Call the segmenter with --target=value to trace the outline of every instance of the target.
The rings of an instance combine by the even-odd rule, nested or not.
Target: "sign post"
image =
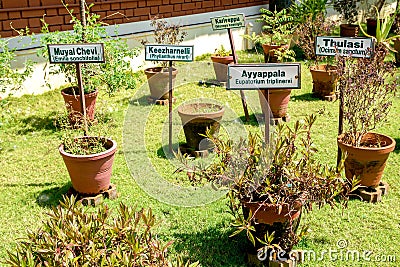
[[[172,68],[173,61],[181,61],[188,62],[193,61],[194,56],[193,51],[193,46],[173,45],[145,45],[145,61],[169,61],[169,97],[168,101],[169,111],[169,152],[171,153],[173,152],[172,145],[172,107],[173,89],[172,78],[173,66]]]
[[[50,63],[56,64],[61,63],[70,64],[75,63],[76,65],[77,80],[81,98],[81,106],[84,125],[84,135],[87,136],[88,132],[84,91],[84,87],[82,79],[81,63],[105,63],[104,54],[104,47],[102,43],[85,43],[83,44],[48,44],[48,51]]]
[[[255,90],[264,89],[268,90],[279,89],[301,89],[301,65],[298,63],[287,63],[283,64],[275,63],[267,63],[265,64],[240,64],[228,66],[228,78],[227,89],[232,90]],[[270,119],[269,112],[265,112],[265,143],[269,145],[270,139]],[[268,104],[269,100],[267,95],[266,103]]]
[[[227,29],[229,37],[234,64],[238,64],[237,59],[232,32],[232,28],[240,28],[245,27],[245,19],[244,14],[238,14],[236,15],[231,15],[211,18],[211,22],[213,30],[218,30]],[[250,117],[249,116],[246,100],[246,98],[243,91],[241,89],[240,93],[246,121],[249,121]]]
[[[370,58],[374,50],[374,43],[372,38],[356,37],[337,37],[321,36],[317,36],[315,43],[315,54],[318,56],[350,56],[356,58]],[[343,126],[344,100],[342,92],[339,92],[339,107],[338,130],[338,135],[343,134]],[[338,146],[337,157],[337,166],[339,166],[342,156],[340,148]]]

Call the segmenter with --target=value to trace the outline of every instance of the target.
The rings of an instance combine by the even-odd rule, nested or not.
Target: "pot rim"
[[[179,106],[178,109],[178,113],[183,115],[190,116],[194,116],[211,115],[218,114],[225,111],[225,107],[221,105],[212,103],[191,103],[187,104],[184,104]],[[197,105],[198,104],[203,104],[217,106],[220,108],[219,110],[214,112],[200,113],[192,113],[184,112],[182,109],[187,106]]]
[[[377,151],[386,150],[386,149],[390,150],[389,152],[393,151],[395,147],[396,143],[396,141],[391,137],[387,135],[379,133],[371,132],[367,132],[366,135],[371,134],[382,136],[388,138],[391,142],[390,144],[385,146],[379,147],[357,147],[343,142],[342,139],[345,134],[345,133],[340,134],[337,138],[337,143],[341,146],[352,149],[356,149],[368,151]]]
[[[79,137],[75,139],[92,138],[100,138],[105,139],[108,141],[112,142],[112,147],[103,152],[94,154],[86,155],[77,155],[69,153],[65,151],[64,150],[64,145],[62,142],[59,147],[59,151],[61,155],[73,158],[82,159],[89,159],[95,157],[107,156],[107,155],[112,153],[116,150],[117,144],[118,143],[114,140],[113,139],[101,136],[82,136],[84,137]]]
[[[161,70],[165,69],[168,69],[168,67],[166,68],[158,66],[149,67],[144,69],[144,72],[153,73],[159,73],[164,71]],[[178,70],[174,67],[172,67],[173,71],[174,72]],[[168,71],[164,72],[166,73],[168,73]]]
[[[65,91],[72,88],[78,88],[78,86],[69,86],[67,87],[62,89],[61,92],[62,96],[63,95],[75,97],[73,96],[80,96],[80,93],[74,94],[70,94]],[[89,93],[84,93],[85,97],[94,95],[98,93],[100,91],[96,88],[95,90]]]

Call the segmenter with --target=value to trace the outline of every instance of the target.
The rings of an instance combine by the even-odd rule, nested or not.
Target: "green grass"
[[[141,207],[151,207],[159,220],[157,231],[161,240],[175,240],[170,251],[171,255],[179,254],[194,261],[199,261],[204,266],[246,266],[245,252],[247,244],[244,236],[229,238],[232,231],[225,201],[221,194],[208,189],[190,188],[184,174],[174,175],[174,170],[180,165],[168,152],[168,107],[149,105],[146,100],[148,86],[144,83],[140,89],[121,91],[111,98],[103,92],[99,94],[97,109],[98,124],[90,128],[93,134],[103,133],[115,139],[119,145],[113,169],[112,183],[116,183],[120,197],[114,201],[105,200],[107,204],[115,208],[120,201]],[[68,174],[57,149],[64,132],[53,124],[65,115],[63,100],[58,89],[42,95],[8,99],[2,103],[0,122],[0,160],[1,164],[0,179],[0,259],[6,258],[6,251],[13,248],[17,239],[24,236],[27,229],[40,228],[40,221],[46,218],[46,212],[59,201],[70,185]],[[397,263],[354,261],[345,262],[339,258],[348,250],[373,251],[372,257],[379,255],[395,255],[400,262],[400,225],[398,204],[400,200],[400,147],[400,133],[399,128],[400,100],[397,96],[387,121],[377,131],[394,137],[398,144],[387,165],[383,179],[390,184],[390,192],[380,203],[371,204],[354,200],[350,201],[348,209],[331,209],[327,207],[303,215],[301,224],[308,224],[311,230],[297,247],[301,249],[312,250],[319,256],[323,251],[338,250],[339,261],[330,261],[327,254],[323,261],[307,261],[300,266],[397,266]],[[211,99],[215,102],[224,104],[227,110],[223,120],[224,131],[232,137],[245,136],[247,131],[260,131],[253,115],[250,123],[241,122],[244,116],[238,91],[227,91],[220,87],[198,85],[198,81],[214,78],[212,67],[209,62],[178,65],[179,72],[174,95],[177,99],[173,112],[174,147],[185,141],[176,108],[186,101],[196,101],[200,98]],[[336,147],[338,103],[322,101],[311,97],[311,78],[307,67],[302,66],[302,90],[293,90],[289,110],[291,117],[290,124],[308,114],[319,114],[313,133],[316,145],[319,149],[319,160],[333,165],[336,161]],[[251,114],[260,114],[257,92],[246,92]],[[239,62],[260,62],[261,58],[257,55],[240,53]],[[338,240],[346,240],[348,245],[339,251],[337,245]]]

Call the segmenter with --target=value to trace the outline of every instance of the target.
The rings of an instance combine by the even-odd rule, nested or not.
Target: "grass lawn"
[[[174,240],[169,253],[179,254],[194,261],[198,261],[204,266],[246,266],[245,250],[247,245],[245,236],[228,237],[233,232],[223,193],[206,188],[191,188],[184,174],[172,174],[179,164],[168,152],[168,106],[149,105],[145,98],[150,94],[142,74],[143,86],[134,90],[121,91],[110,97],[103,92],[99,93],[96,115],[99,123],[91,127],[90,133],[110,136],[118,142],[118,151],[114,162],[112,182],[116,184],[120,195],[117,200],[104,202],[115,208],[120,201],[140,207],[151,207],[159,221],[157,231],[161,240]],[[70,185],[68,174],[58,150],[64,131],[54,123],[61,120],[65,115],[63,100],[58,89],[38,96],[24,96],[20,98],[9,98],[1,102],[0,117],[0,259],[5,259],[7,250],[14,248],[17,239],[24,236],[28,229],[37,229],[51,207],[57,204]],[[301,266],[398,266],[400,261],[400,211],[397,206],[400,201],[400,98],[396,97],[388,120],[376,131],[394,137],[397,143],[396,149],[389,158],[383,179],[390,184],[390,192],[380,203],[372,204],[354,200],[350,201],[348,209],[332,209],[325,207],[303,216],[301,224],[309,224],[310,232],[296,247],[317,253],[316,260],[305,261]],[[199,85],[198,81],[214,78],[212,66],[208,61],[178,65],[179,72],[174,93],[177,101],[174,105],[173,138],[174,149],[185,139],[176,109],[183,102],[209,99],[226,107],[222,132],[234,138],[247,135],[247,131],[261,132],[264,125],[258,126],[254,114],[261,114],[257,91],[246,91],[252,121],[243,123],[244,115],[239,93],[235,91],[227,91],[221,87]],[[312,97],[311,93],[312,81],[307,67],[302,65],[302,89],[292,91],[289,113],[291,117],[289,125],[309,114],[317,114],[318,118],[314,127],[314,137],[321,161],[334,165],[336,161],[337,146],[338,102],[325,102]],[[240,62],[260,62],[262,57],[252,54],[240,53]],[[355,251],[360,254],[360,259],[353,259],[351,255]],[[394,256],[398,262],[388,262],[388,257]],[[363,259],[364,251],[371,260]]]

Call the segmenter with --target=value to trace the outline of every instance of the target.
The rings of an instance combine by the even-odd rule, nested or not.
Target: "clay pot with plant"
[[[338,57],[338,91],[339,89],[342,104],[344,124],[344,132],[338,136],[337,141],[342,152],[347,154],[344,164],[345,166],[346,177],[349,179],[356,177],[360,179],[360,185],[371,187],[375,187],[379,186],[388,157],[395,147],[395,139],[383,134],[372,132],[377,126],[383,122],[388,115],[392,104],[392,100],[396,93],[397,89],[397,79],[395,75],[395,69],[393,65],[382,60],[386,52],[381,43],[369,58],[355,59],[346,57]]]
[[[335,96],[337,76],[337,68],[325,60],[325,63],[322,57],[316,55],[315,41],[317,36],[330,36],[335,25],[335,21],[326,21],[324,13],[320,13],[314,18],[310,16],[302,23],[297,25],[295,33],[298,37],[296,43],[303,51],[313,79],[313,86],[312,93],[319,98],[324,99],[328,99]]]
[[[125,59],[137,57],[138,49],[130,49],[125,41],[120,38],[112,38],[107,32],[103,22],[100,22],[100,16],[88,10],[84,11],[86,15],[86,25],[84,28],[82,23],[64,3],[65,10],[71,16],[71,20],[73,24],[73,31],[57,32],[50,31],[49,26],[43,18],[42,20],[43,28],[42,26],[40,39],[41,47],[38,51],[38,55],[45,58],[49,58],[47,46],[49,44],[104,43],[104,63],[90,63],[82,64],[82,80],[86,102],[86,111],[89,120],[93,121],[95,114],[95,104],[99,90],[104,90],[110,95],[121,89],[131,89],[135,88],[137,84],[138,76],[132,73],[130,63]],[[75,64],[49,64],[49,75],[64,75],[65,81],[69,86],[63,89],[61,93],[65,101],[65,105],[69,114],[70,123],[74,125],[81,123],[83,112],[81,106],[81,99],[77,84],[77,76]]]
[[[274,63],[279,62],[278,57],[275,53],[278,50],[289,49],[292,31],[292,27],[293,17],[289,15],[286,9],[282,9],[281,11],[270,11],[264,8],[259,9],[261,13],[261,17],[255,21],[262,23],[262,32],[258,35],[254,33],[254,31],[252,35],[244,35],[244,38],[251,40],[255,45],[261,45],[263,49],[266,64],[267,63]]]
[[[338,12],[341,18],[345,20],[346,23],[344,23],[340,24],[340,36],[345,37],[354,37],[358,36],[358,33],[360,29],[360,27],[356,24],[355,23],[357,20],[358,13],[357,4],[361,0],[333,0],[333,6],[334,10]]]
[[[213,63],[214,73],[215,71],[217,81],[220,82],[227,82],[228,77],[227,79],[228,65],[235,63],[234,62],[234,60],[230,50],[226,50],[222,44],[219,48],[215,49],[214,53],[211,55],[211,59]]]
[[[103,137],[92,136],[74,137],[68,136],[63,139],[62,143],[59,147],[59,151],[67,168],[71,181],[73,189],[77,192],[84,195],[94,195],[107,190],[110,188],[110,182],[114,157],[117,147],[117,143],[111,139]]]
[[[230,212],[235,218],[232,224],[236,229],[233,235],[245,232],[253,247],[251,253],[256,254],[253,250],[264,251],[268,249],[277,249],[287,255],[299,241],[304,230],[296,231],[302,211],[311,211],[314,206],[321,207],[326,204],[333,207],[338,203],[345,204],[353,187],[334,167],[323,166],[316,159],[316,152],[311,135],[311,129],[317,117],[311,114],[302,121],[295,122],[293,127],[283,124],[278,125],[272,136],[270,144],[265,144],[262,138],[255,134],[249,134],[248,139],[237,142],[217,136],[208,136],[214,143],[217,156],[213,162],[206,167],[199,165],[194,166],[186,159],[181,161],[185,166],[178,170],[191,172],[190,179],[194,185],[210,182],[214,188],[228,190],[226,195]]]
[[[211,144],[205,136],[208,131],[212,135],[218,135],[220,127],[220,122],[223,116],[225,110],[223,106],[217,104],[196,102],[194,103],[184,104],[178,107],[178,113],[181,119],[186,139],[186,143],[189,150],[194,151],[199,151],[208,150],[212,148]]]
[[[164,61],[159,62],[155,61],[154,63],[158,65],[153,67],[147,68],[144,71],[147,78],[150,91],[150,96],[152,100],[167,99],[169,98],[169,75],[168,62]],[[167,22],[166,20],[157,16],[152,16],[150,24],[153,29],[154,42],[157,44],[161,44],[178,45],[183,41],[187,34],[187,32],[182,30],[180,25]],[[176,83],[175,82],[178,71],[176,68],[173,68],[172,75],[172,84]],[[140,42],[144,45],[148,43],[148,40],[143,40]]]

